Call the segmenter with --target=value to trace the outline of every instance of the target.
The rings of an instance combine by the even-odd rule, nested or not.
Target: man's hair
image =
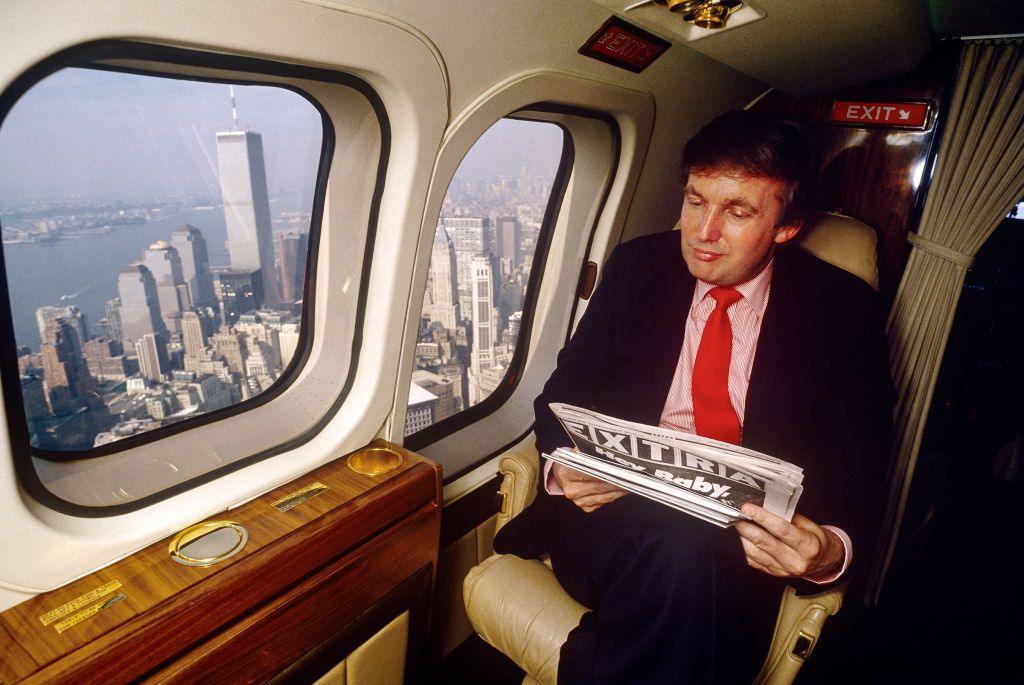
[[[777,225],[786,225],[805,219],[810,208],[812,152],[807,129],[800,122],[776,114],[746,110],[737,110],[720,115],[702,128],[686,144],[681,162],[682,180],[686,182],[690,173],[731,172],[783,181],[790,186],[788,196],[782,197],[783,211]]]

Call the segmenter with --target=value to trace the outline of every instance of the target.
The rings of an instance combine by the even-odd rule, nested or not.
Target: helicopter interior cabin
[[[0,683],[555,683],[561,646],[588,610],[565,593],[544,561],[494,554],[494,536],[535,498],[543,472],[533,437],[534,403],[600,285],[612,250],[633,238],[677,229],[684,194],[678,166],[685,142],[716,116],[741,108],[799,118],[810,132],[817,189],[798,247],[872,287],[886,316],[890,373],[897,392],[891,446],[875,479],[884,493],[877,545],[856,552],[861,591],[784,592],[758,683],[1017,682],[1024,678],[1021,521],[1024,354],[1024,7],[997,0],[514,0],[165,0],[2,0],[0,63],[0,372]]]

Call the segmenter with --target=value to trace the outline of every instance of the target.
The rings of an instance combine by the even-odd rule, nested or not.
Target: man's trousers
[[[587,515],[566,498],[541,493],[531,507],[503,528],[496,541],[496,551],[530,557],[549,552],[556,579],[573,598],[590,608],[561,649],[558,682],[573,685],[625,683],[750,683],[766,655],[783,585],[746,566],[738,534],[635,495],[628,495]]]

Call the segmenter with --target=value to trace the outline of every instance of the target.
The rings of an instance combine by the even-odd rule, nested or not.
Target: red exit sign
[[[927,126],[931,103],[923,101],[883,102],[836,101],[833,106],[830,122],[850,125],[924,130]]]
[[[612,17],[599,28],[578,51],[579,53],[633,72],[641,72],[670,47],[668,42],[616,17]]]

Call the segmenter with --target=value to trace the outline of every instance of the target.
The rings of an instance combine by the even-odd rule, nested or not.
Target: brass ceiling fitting
[[[655,0],[656,3],[666,5],[671,12],[681,15],[683,20],[705,29],[719,29],[724,28],[729,16],[741,8],[743,4],[741,0]]]

